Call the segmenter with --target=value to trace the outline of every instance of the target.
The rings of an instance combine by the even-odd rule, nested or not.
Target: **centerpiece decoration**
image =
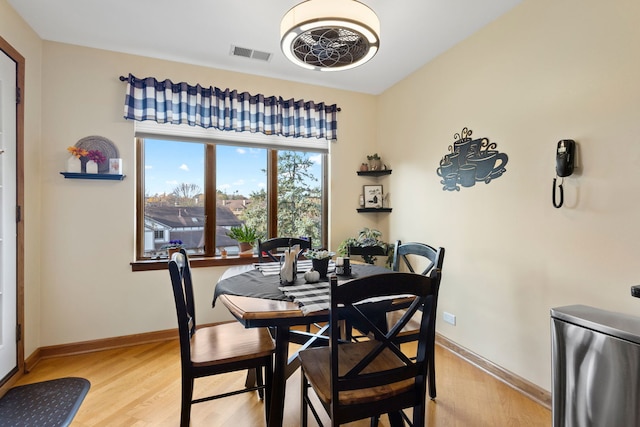
[[[327,276],[329,262],[331,258],[335,255],[335,252],[331,252],[325,249],[319,249],[315,250],[308,250],[304,252],[304,256],[312,261],[312,269],[319,273],[321,279],[325,279]]]
[[[182,248],[184,247],[183,243],[181,240],[177,239],[175,240],[171,240],[159,248],[162,250],[167,250],[169,259],[171,259],[172,255],[177,252]]]
[[[382,240],[382,232],[376,229],[372,229],[365,227],[359,231],[358,236],[355,238],[351,237],[344,240],[338,248],[338,252],[341,256],[350,257],[350,247],[368,248],[372,248],[380,247],[381,251],[387,254],[387,259],[385,263],[385,267],[391,267],[393,259],[394,246]],[[362,257],[365,263],[370,264],[375,264],[376,260],[376,256],[367,254],[363,254]]]

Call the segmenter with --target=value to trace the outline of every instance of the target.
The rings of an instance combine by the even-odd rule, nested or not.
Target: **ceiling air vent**
[[[231,45],[231,56],[236,56],[253,59],[259,60],[267,62],[271,59],[272,55],[271,53],[245,48]]]

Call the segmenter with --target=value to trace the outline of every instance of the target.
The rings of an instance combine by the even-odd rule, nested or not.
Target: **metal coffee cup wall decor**
[[[487,184],[503,175],[506,171],[505,167],[508,161],[507,155],[498,151],[496,142],[491,143],[487,137],[472,139],[472,131],[466,127],[461,132],[454,134],[454,143],[448,147],[449,152],[442,158],[436,172],[442,179],[440,183],[444,185],[442,191],[460,191],[460,187],[472,187],[478,182],[483,182]]]

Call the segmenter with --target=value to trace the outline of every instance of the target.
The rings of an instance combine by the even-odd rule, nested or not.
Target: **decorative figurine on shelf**
[[[361,163],[359,170],[363,172],[369,170],[368,164],[366,163]]]

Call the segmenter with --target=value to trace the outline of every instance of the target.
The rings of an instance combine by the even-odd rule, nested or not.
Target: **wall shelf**
[[[120,181],[124,179],[125,175],[119,174],[103,174],[83,173],[63,172],[59,172],[67,179],[82,179],[105,180],[120,180]]]
[[[388,169],[386,170],[363,171],[357,171],[358,176],[373,176],[377,177],[379,176],[388,175],[392,173],[392,169]]]
[[[392,212],[392,208],[359,208],[356,210],[360,213],[368,213],[387,212]]]

